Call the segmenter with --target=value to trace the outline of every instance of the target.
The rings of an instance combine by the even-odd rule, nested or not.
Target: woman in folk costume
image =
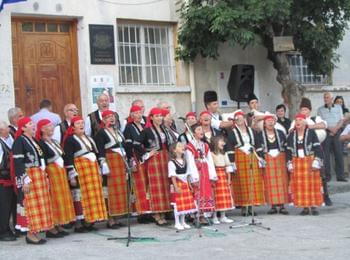
[[[194,112],[188,112],[186,115],[185,122],[188,126],[189,127],[197,123],[196,113]],[[186,128],[184,132],[183,133],[179,135],[178,140],[184,144],[188,144],[192,139],[192,137],[187,128]]]
[[[264,174],[265,194],[266,201],[272,208],[266,213],[271,214],[275,214],[279,212],[281,214],[287,215],[288,211],[284,208],[284,204],[288,204],[288,176],[286,164],[285,148],[286,144],[286,137],[282,130],[276,129],[275,126],[277,118],[275,115],[269,113],[265,113],[263,130],[259,133],[259,137],[263,145],[263,151],[266,163]],[[276,210],[278,206],[280,210]]]
[[[121,132],[116,127],[116,122],[115,113],[110,110],[105,110],[102,114],[102,120],[100,129],[95,136],[94,140],[95,140],[98,150],[98,158],[101,168],[103,176],[103,182],[104,194],[107,204],[109,219],[108,218],[107,228],[116,229],[121,225],[117,223],[115,217],[128,214],[127,187],[126,170],[123,158],[126,155],[124,147],[124,138]]]
[[[64,162],[68,175],[71,187],[76,217],[76,223],[75,232],[82,233],[94,230],[93,223],[97,221],[107,220],[107,215],[106,208],[103,196],[102,185],[99,166],[96,156],[97,150],[95,143],[91,138],[85,135],[84,126],[84,120],[79,116],[77,116],[72,118],[70,127],[68,129],[63,140],[64,148]]]
[[[164,131],[166,134],[169,141],[169,145],[171,145],[173,143],[177,142],[179,135],[173,126],[174,126],[174,121],[170,112],[170,110],[166,109],[162,109],[163,123],[162,128],[163,126]]]
[[[319,213],[316,208],[323,204],[322,183],[320,175],[320,169],[322,165],[323,155],[318,138],[314,130],[307,127],[306,118],[305,114],[297,114],[295,117],[295,127],[289,135],[287,139],[287,160],[288,170],[291,174],[290,181],[290,185],[293,205],[297,207],[304,208],[300,215],[306,215],[310,214],[310,207],[312,215],[318,215]]]
[[[198,210],[198,214],[200,214],[207,218],[211,216],[215,209],[215,202],[213,190],[215,186],[215,181],[217,181],[217,176],[215,168],[209,147],[207,143],[202,141],[204,136],[204,133],[201,125],[196,124],[191,127],[194,137],[194,139],[187,145],[186,154],[186,158],[191,176],[191,181],[194,189],[195,199],[197,203]],[[202,217],[201,222],[203,224],[208,224]]]
[[[75,214],[73,202],[66,171],[64,167],[63,154],[63,150],[58,142],[53,139],[54,127],[50,120],[46,119],[42,119],[37,123],[36,132],[36,136],[35,136],[44,152],[45,160],[47,165],[45,170],[48,175],[50,184],[50,194],[52,205],[53,221],[56,228],[56,234],[49,232],[45,233],[47,237],[55,237],[68,235],[69,233],[63,230],[60,226],[75,221]]]
[[[211,126],[212,114],[209,113],[211,112],[206,111],[202,111],[200,114],[199,122],[202,127],[204,134],[203,141],[207,142],[209,145],[211,142],[211,138],[215,136],[218,136],[222,134],[222,132],[216,129],[215,129]]]
[[[139,155],[145,163],[145,168],[147,173],[149,189],[150,202],[151,210],[154,214],[154,218],[157,225],[167,225],[167,221],[165,219],[165,213],[171,211],[170,204],[170,197],[168,171],[167,165],[168,163],[168,156],[167,149],[170,142],[162,126],[163,118],[162,113],[164,112],[159,108],[152,108],[149,114],[145,128],[137,139],[137,150]]]
[[[226,211],[230,210],[234,208],[233,200],[230,186],[231,184],[231,175],[234,171],[233,165],[230,161],[227,154],[224,149],[226,144],[223,135],[211,138],[211,153],[215,167],[216,172],[217,176],[217,180],[215,183],[215,187],[214,191],[215,195],[215,212],[213,218],[213,224],[227,223],[231,223],[234,221],[226,217]],[[220,212],[220,221],[218,218],[216,213]]]
[[[135,196],[135,201],[134,203],[136,211],[139,214],[138,219],[138,223],[150,223],[152,219],[149,218],[144,214],[151,213],[150,208],[150,204],[148,190],[148,181],[145,169],[145,165],[141,163],[142,159],[138,155],[136,150],[139,146],[137,140],[139,137],[145,126],[145,125],[141,123],[143,120],[143,113],[142,115],[143,108],[137,105],[133,105],[130,109],[129,117],[128,117],[124,132],[125,142],[125,148],[127,156],[129,163],[132,167],[133,171],[133,193]]]
[[[185,215],[196,212],[196,208],[194,199],[193,195],[191,191],[190,180],[190,174],[188,165],[184,156],[185,152],[185,146],[180,142],[176,142],[170,146],[170,155],[171,159],[168,163],[168,170],[169,178],[171,178],[172,185],[174,196],[174,198],[171,204],[174,206],[175,227],[178,230],[189,229],[190,227],[185,221]]]
[[[250,127],[247,126],[245,120],[243,110],[239,110],[234,113],[235,127],[231,130],[228,131],[227,144],[227,152],[232,163],[234,163],[234,168],[237,168],[236,172],[232,176],[232,184],[233,198],[235,202],[235,206],[242,206],[242,215],[247,216],[253,214],[250,206],[254,205],[256,206],[265,204],[263,174],[261,169],[264,165],[264,161],[261,154],[262,150],[261,143],[257,136]]]
[[[22,231],[27,231],[26,240],[27,244],[43,244],[47,241],[40,237],[39,232],[49,230],[53,233],[57,232],[54,228],[52,213],[52,208],[49,191],[49,183],[45,169],[45,163],[43,151],[37,142],[34,138],[34,125],[30,118],[24,117],[18,121],[18,129],[15,135],[15,139],[12,150],[13,154],[13,161],[12,168],[15,174],[18,191],[17,223],[16,228]]]

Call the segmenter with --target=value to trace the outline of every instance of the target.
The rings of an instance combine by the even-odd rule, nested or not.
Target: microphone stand
[[[251,219],[250,223],[247,223],[239,225],[232,225],[229,227],[230,229],[243,227],[248,226],[252,226],[261,228],[267,230],[271,230],[271,228],[269,227],[263,226],[262,222],[257,222],[255,218],[254,204],[253,199],[253,191],[254,187],[253,183],[254,177],[254,172],[253,163],[254,155],[257,159],[259,158],[254,148],[252,147],[250,148],[249,161],[249,196],[250,206],[246,207],[246,216],[248,215],[249,211],[249,207],[251,207]]]
[[[106,239],[109,240],[126,240],[126,247],[129,247],[130,242],[135,242],[139,240],[141,241],[144,240],[148,240],[155,241],[155,237],[136,237],[131,235],[131,221],[130,223],[131,216],[131,212],[132,202],[131,198],[132,186],[133,181],[132,180],[132,168],[129,164],[127,158],[126,153],[122,145],[122,142],[119,142],[119,144],[121,152],[121,156],[123,160],[125,166],[127,183],[127,202],[128,206],[127,219],[127,223],[128,233],[126,237],[111,237]]]
[[[200,203],[200,195],[201,179],[199,175],[199,180],[198,184],[199,192],[198,196],[196,196],[197,211],[196,216],[196,220],[195,227],[196,227],[198,231],[199,237],[201,237],[203,236],[202,229],[203,228],[216,232],[219,230],[215,228],[203,227],[202,226],[200,222],[200,207],[199,209]],[[200,155],[204,154],[199,148],[198,141],[196,140],[192,131],[188,124],[186,122],[184,118],[180,117],[179,117],[183,122],[192,139],[193,140],[195,141],[198,147],[195,148],[197,148]],[[201,168],[203,163],[203,162],[201,159]],[[210,221],[208,218],[207,220],[210,225]]]

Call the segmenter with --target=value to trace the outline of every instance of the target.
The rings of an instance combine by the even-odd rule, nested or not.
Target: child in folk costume
[[[185,123],[190,127],[197,123],[196,113],[194,112],[189,112],[186,114]],[[185,131],[181,134],[179,135],[178,140],[179,141],[183,143],[183,144],[187,144],[192,140],[192,136],[191,135],[187,129],[185,129]]]
[[[185,148],[183,144],[179,142],[170,145],[170,154],[171,158],[168,164],[168,173],[172,183],[174,191],[174,200],[171,204],[174,206],[175,226],[177,230],[189,229],[190,227],[185,221],[185,215],[195,212],[196,208],[193,195],[190,188],[189,178],[190,178],[189,168],[184,157]]]
[[[226,217],[226,211],[230,210],[234,208],[233,200],[230,187],[231,183],[231,175],[234,171],[233,165],[230,161],[227,154],[224,150],[225,141],[223,136],[216,136],[211,139],[211,153],[215,167],[216,172],[217,176],[217,180],[215,183],[215,187],[214,191],[215,195],[215,212],[213,218],[213,224],[227,223],[231,223],[234,221]],[[220,221],[218,218],[216,213],[220,212]]]
[[[227,144],[227,150],[230,160],[237,168],[236,173],[232,175],[232,184],[233,196],[236,206],[242,206],[242,215],[247,216],[253,214],[250,206],[254,205],[256,206],[265,204],[263,174],[261,169],[264,165],[264,161],[261,154],[262,150],[261,143],[251,128],[246,125],[243,110],[239,110],[234,113],[235,126],[233,129],[228,131]]]
[[[37,123],[36,132],[36,138],[43,149],[47,166],[45,170],[48,175],[50,184],[50,195],[52,203],[53,221],[56,228],[55,233],[50,232],[46,232],[46,237],[60,237],[68,235],[69,233],[63,230],[61,226],[69,223],[75,221],[75,212],[71,193],[65,168],[64,169],[63,150],[58,142],[53,139],[54,127],[50,120],[46,119],[42,119]]]
[[[320,169],[322,165],[323,155],[318,138],[314,130],[307,127],[306,118],[305,114],[297,114],[295,117],[295,127],[289,135],[287,139],[287,159],[288,171],[291,173],[290,184],[293,206],[304,208],[300,215],[306,215],[310,214],[310,207],[312,215],[317,215],[320,213],[315,209],[323,204],[322,183],[320,175]]]
[[[266,165],[264,173],[265,195],[267,203],[271,205],[271,209],[266,213],[271,214],[275,214],[279,212],[281,214],[287,215],[288,211],[284,208],[284,204],[288,204],[288,176],[286,164],[285,148],[286,144],[286,137],[282,130],[276,129],[275,126],[277,118],[275,115],[269,113],[265,113],[263,130],[259,134],[259,139],[262,140],[263,152],[265,157]],[[278,206],[280,210],[276,210]]]
[[[118,224],[115,217],[128,214],[127,189],[126,169],[123,158],[126,154],[124,148],[124,138],[121,132],[116,127],[116,120],[115,113],[109,109],[102,112],[101,128],[96,134],[94,138],[98,149],[98,158],[103,177],[104,198],[106,200],[109,218],[106,228],[115,229],[119,228],[120,224]]]
[[[133,190],[135,197],[135,208],[138,215],[137,219],[139,223],[149,223],[153,220],[145,214],[151,213],[150,209],[150,205],[149,196],[147,196],[148,190],[148,182],[145,167],[145,165],[141,163],[142,158],[139,157],[136,150],[139,147],[137,141],[141,133],[145,126],[142,122],[143,118],[142,114],[143,108],[137,105],[133,105],[130,109],[129,117],[127,119],[127,123],[125,129],[123,133],[125,138],[125,148],[129,163],[133,169]]]
[[[203,214],[204,217],[208,217],[211,216],[215,209],[215,201],[213,191],[214,186],[215,188],[215,181],[217,181],[217,176],[214,165],[210,150],[208,144],[202,141],[204,134],[201,125],[196,124],[191,127],[194,137],[194,139],[187,145],[186,154],[186,158],[191,176],[191,180],[193,187],[198,209],[198,214]],[[202,217],[202,223],[206,224],[203,219]]]
[[[34,125],[30,118],[25,117],[18,120],[18,129],[15,135],[15,139],[12,150],[13,154],[13,161],[12,168],[15,174],[18,191],[17,222],[16,229],[23,231],[27,231],[26,240],[27,244],[43,244],[47,241],[39,236],[39,232],[50,230],[52,233],[57,232],[54,228],[52,212],[52,207],[49,190],[49,183],[45,169],[45,163],[43,151],[37,142],[34,138]]]
[[[165,219],[165,213],[171,211],[170,204],[170,197],[168,171],[167,165],[168,163],[168,154],[167,149],[170,142],[162,126],[163,120],[162,109],[158,108],[152,108],[148,117],[146,126],[137,139],[136,148],[142,161],[145,161],[145,167],[148,179],[149,191],[151,210],[154,214],[154,219],[157,225],[167,225],[167,221]]]
[[[97,151],[96,145],[92,138],[85,135],[84,126],[84,120],[79,116],[77,116],[72,118],[70,127],[67,130],[63,140],[64,148],[64,163],[68,174],[71,187],[76,216],[76,223],[75,232],[80,233],[95,230],[93,223],[97,221],[107,220],[106,206],[103,196],[102,185],[99,165],[96,157]]]

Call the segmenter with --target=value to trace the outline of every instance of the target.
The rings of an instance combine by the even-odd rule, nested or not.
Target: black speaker
[[[231,99],[232,100],[239,102],[247,102],[249,94],[254,92],[254,66],[252,65],[247,65],[239,64],[237,65],[233,65],[231,68],[230,76],[228,82],[227,88]]]

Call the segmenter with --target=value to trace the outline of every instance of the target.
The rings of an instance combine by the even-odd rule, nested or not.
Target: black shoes
[[[63,234],[59,232],[55,233],[50,232],[52,231],[47,231],[46,234],[46,238],[62,238],[63,236]]]
[[[6,242],[15,241],[17,240],[15,235],[11,232],[13,231],[9,231],[5,233],[0,235],[0,241]]]
[[[283,215],[288,215],[289,213],[284,207],[279,209],[279,213]]]
[[[32,240],[26,236],[26,243],[28,244],[37,245],[41,245],[46,243],[47,241],[45,239],[41,239],[37,241]]]
[[[325,196],[324,201],[325,205],[328,206],[332,206],[333,204],[333,203],[329,197],[330,196]]]
[[[106,227],[109,229],[115,229],[113,230],[118,229],[121,227],[116,223],[113,224],[107,223]]]
[[[348,180],[344,178],[337,178],[337,181],[340,182],[348,182]]]
[[[309,208],[305,208],[301,211],[300,215],[302,216],[305,216],[310,214]]]
[[[270,209],[270,210],[266,213],[270,215],[277,214],[278,213],[277,208],[274,207]]]

